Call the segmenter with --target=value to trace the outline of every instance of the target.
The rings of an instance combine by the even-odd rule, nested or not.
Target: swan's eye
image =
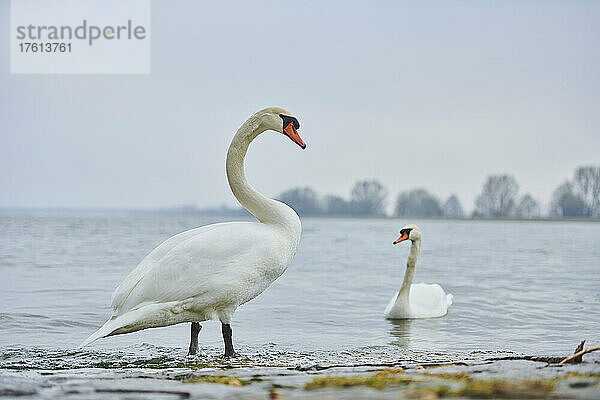
[[[282,114],[279,114],[280,118],[282,118],[283,122],[283,126],[286,127],[290,122],[294,124],[293,125],[295,129],[299,129],[300,127],[299,121],[294,117]]]

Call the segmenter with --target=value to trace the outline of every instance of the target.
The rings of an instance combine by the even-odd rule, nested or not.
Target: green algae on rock
[[[371,375],[337,376],[328,376],[315,378],[304,385],[304,390],[313,390],[331,387],[347,387],[362,386],[371,387],[377,389],[382,389],[390,385],[394,385],[405,384],[417,381],[422,381],[418,377],[405,375],[403,369],[391,369],[389,370],[383,370]]]
[[[326,388],[345,388],[361,386],[377,389],[383,389],[389,386],[396,385],[421,384],[411,391],[410,395],[416,397],[432,397],[501,398],[544,398],[549,396],[555,388],[555,379],[530,381],[524,381],[505,379],[491,379],[487,380],[471,378],[469,374],[464,372],[452,373],[430,373],[406,375],[403,370],[383,370],[370,375],[336,376],[317,377],[303,385],[305,390],[314,390]]]
[[[246,380],[243,380],[237,377],[227,376],[195,376],[182,380],[182,383],[215,383],[227,385],[232,386],[236,386],[240,387],[249,384],[250,382]]]

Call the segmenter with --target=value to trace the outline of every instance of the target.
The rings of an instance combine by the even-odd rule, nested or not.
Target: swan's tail
[[[447,294],[447,300],[448,308],[451,304],[452,306],[453,300],[453,295],[451,294]]]
[[[113,335],[128,333],[150,328],[172,325],[183,322],[195,321],[198,315],[176,309],[179,302],[167,302],[169,303],[151,304],[127,312],[118,316],[114,316],[95,332],[80,344],[79,348],[86,346],[100,338]]]
[[[121,322],[119,317],[116,317],[109,320],[100,328],[81,343],[77,348],[81,348],[90,344],[100,338],[108,336],[116,330],[121,327]]]

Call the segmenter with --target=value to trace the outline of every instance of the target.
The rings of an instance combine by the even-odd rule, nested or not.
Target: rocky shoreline
[[[380,364],[344,365],[319,364],[299,366],[264,366],[254,367],[245,362],[222,363],[218,366],[207,366],[201,363],[188,362],[186,368],[120,368],[116,369],[88,368],[57,370],[0,370],[0,396],[25,398],[109,399],[121,398],[134,399],[286,399],[388,399],[409,398],[426,399],[449,398],[531,398],[600,399],[600,357],[595,353],[588,355],[583,363],[559,365],[560,357],[529,356],[501,357],[475,361],[435,362],[398,361]]]

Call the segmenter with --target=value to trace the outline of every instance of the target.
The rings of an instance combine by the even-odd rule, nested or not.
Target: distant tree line
[[[588,217],[596,218],[600,217],[600,166],[585,166],[576,169],[572,180],[568,180],[553,191],[552,199],[548,216],[557,218],[572,217]],[[534,198],[529,194],[517,195],[519,187],[514,177],[509,175],[492,175],[486,180],[482,192],[477,198],[473,215],[481,217],[504,217],[533,218],[541,216],[540,207]]]
[[[572,179],[567,181],[562,184],[553,192],[550,213],[551,216],[558,217],[600,217],[600,166],[586,166],[577,168]]]
[[[290,189],[282,193],[278,197],[279,200],[289,205],[301,215],[365,215],[376,216],[385,215],[386,199],[388,195],[387,189],[380,183],[374,180],[363,180],[356,182],[351,191],[349,201],[340,196],[328,195],[321,199],[312,188],[307,187]]]
[[[540,216],[540,208],[536,200],[529,194],[525,194],[519,197],[518,194],[519,186],[514,177],[510,175],[493,175],[488,177],[483,186],[482,192],[478,195],[475,201],[475,209],[472,216],[479,217],[503,217],[534,218]]]
[[[343,215],[384,216],[387,203],[388,191],[381,183],[375,180],[361,180],[356,182],[351,191],[349,199],[334,195],[327,195],[322,198],[312,189],[308,187],[290,189],[280,194],[277,199],[291,206],[301,215]],[[417,189],[401,193],[397,196],[394,214],[402,216],[423,216],[427,217],[434,216],[463,217],[465,212],[456,195],[452,195],[442,203],[433,195],[429,193],[424,189]]]
[[[381,183],[375,180],[360,180],[353,186],[348,199],[334,195],[319,196],[312,188],[307,187],[290,189],[280,194],[278,199],[291,206],[301,215],[345,215],[382,216],[386,214],[388,191]],[[537,218],[541,216],[541,208],[530,193],[519,194],[519,186],[514,176],[505,174],[490,175],[484,183],[481,193],[477,196],[472,216],[483,218]],[[577,168],[572,179],[560,185],[553,193],[549,216],[558,218],[569,217],[600,217],[600,166],[587,166]],[[447,217],[460,218],[465,216],[465,212],[457,196],[453,194],[443,201],[423,188],[419,188],[402,192],[397,196],[393,213],[397,216],[436,217]]]

